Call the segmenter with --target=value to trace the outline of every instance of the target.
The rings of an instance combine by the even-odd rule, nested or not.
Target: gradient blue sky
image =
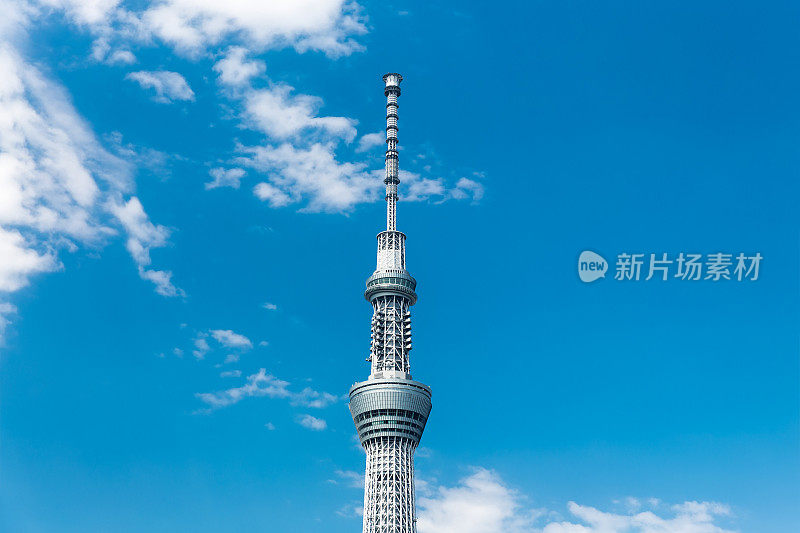
[[[363,461],[344,397],[351,383],[367,376],[370,306],[362,298],[363,283],[374,267],[375,236],[384,223],[381,189],[382,146],[371,142],[385,124],[381,73],[404,73],[399,132],[405,199],[399,206],[398,227],[408,235],[408,266],[419,282],[411,371],[434,389],[434,408],[417,460],[422,533],[510,531],[626,531],[783,533],[800,529],[800,432],[798,172],[800,168],[800,7],[794,2],[509,2],[342,2],[317,0],[273,18],[231,1],[206,10],[200,3],[30,3],[6,0],[0,34],[0,252],[0,323],[5,323],[0,351],[0,529],[11,532],[358,531]],[[756,282],[579,282],[575,263],[586,248],[612,259],[618,252],[760,252],[764,259]],[[263,368],[257,394],[231,397]],[[668,524],[662,529],[642,529],[648,512]],[[212,172],[227,173],[229,186],[209,187]]]

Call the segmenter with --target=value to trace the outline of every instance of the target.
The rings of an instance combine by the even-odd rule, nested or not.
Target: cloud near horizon
[[[643,504],[635,499],[629,499],[627,511],[610,512],[572,502],[567,503],[569,518],[561,518],[559,511],[531,508],[523,495],[511,488],[493,471],[477,467],[455,486],[436,486],[421,481],[418,491],[418,533],[495,533],[499,531],[506,533],[737,533],[717,523],[731,515],[729,507],[720,503],[689,501],[670,506],[663,505],[659,500],[651,499]],[[645,505],[650,507],[641,511]]]

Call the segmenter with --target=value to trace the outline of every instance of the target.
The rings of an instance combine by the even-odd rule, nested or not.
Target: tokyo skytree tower
[[[396,208],[398,197],[397,104],[402,76],[393,72],[383,76],[387,100],[385,174],[387,213],[386,230],[378,234],[377,266],[375,272],[367,279],[365,297],[374,306],[371,327],[370,374],[367,380],[354,384],[350,390],[350,409],[360,441],[366,452],[366,467],[363,524],[363,533],[416,533],[416,516],[414,482],[414,453],[422,435],[432,406],[430,387],[412,379],[410,372],[411,329],[410,308],[416,301],[416,281],[405,268],[405,234],[396,230]]]

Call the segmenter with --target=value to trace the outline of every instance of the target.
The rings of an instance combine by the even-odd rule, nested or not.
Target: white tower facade
[[[350,408],[366,458],[363,533],[416,533],[416,522],[414,479],[414,453],[419,443],[431,409],[431,391],[429,387],[412,379],[410,371],[411,330],[410,309],[416,302],[416,281],[405,268],[405,234],[396,230],[398,173],[397,127],[401,74],[390,73],[385,75],[387,149],[385,159],[385,176],[387,211],[386,230],[378,234],[377,266],[375,272],[367,279],[366,298],[373,306],[370,355],[371,371],[367,380],[354,384],[350,391]]]

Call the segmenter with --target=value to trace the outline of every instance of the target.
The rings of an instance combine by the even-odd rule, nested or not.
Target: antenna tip
[[[382,78],[385,83],[387,87],[390,86],[398,86],[403,79],[402,75],[398,73],[386,73]]]

